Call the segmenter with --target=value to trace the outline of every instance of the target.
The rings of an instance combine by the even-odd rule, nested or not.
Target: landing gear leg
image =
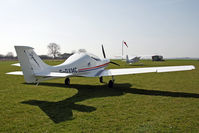
[[[100,82],[101,83],[105,83],[103,81],[103,77],[101,77],[99,78]]]
[[[70,85],[70,80],[71,79],[67,78],[65,80],[65,85],[68,85],[66,86]]]
[[[39,84],[39,82],[37,82],[36,85],[37,87]]]
[[[113,76],[112,75],[112,80],[109,81],[108,86],[109,88],[113,88],[114,82],[115,80]]]

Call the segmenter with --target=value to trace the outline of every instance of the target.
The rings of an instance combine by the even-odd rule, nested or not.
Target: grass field
[[[121,65],[120,67],[111,65],[108,68],[139,67],[164,66],[183,65],[195,65],[196,69],[197,70],[181,72],[161,73],[153,73],[133,75],[119,76],[115,76],[116,82],[113,88],[108,88],[106,84],[100,84],[98,78],[71,78],[71,87],[65,87],[64,83],[64,79],[57,79],[43,82],[38,86],[25,83],[23,77],[19,76],[5,75],[6,72],[20,70],[20,68],[13,66],[9,66],[15,61],[0,61],[0,132],[18,132],[28,132],[26,133],[35,132],[47,133],[64,132],[74,132],[76,133],[81,132],[85,133],[94,132],[102,133],[100,132],[152,132],[199,132],[199,61],[185,60],[171,60],[163,62],[154,62],[145,60],[140,62],[144,65],[137,64],[135,65],[128,65],[120,61],[115,61]],[[63,61],[47,61],[47,63],[52,65],[61,63]],[[111,77],[106,77],[104,80],[108,82]]]

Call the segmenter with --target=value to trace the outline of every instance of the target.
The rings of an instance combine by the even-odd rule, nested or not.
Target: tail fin
[[[23,72],[24,78],[27,83],[33,83],[37,82],[37,80],[35,76],[34,77],[34,73],[38,73],[42,71],[47,71],[49,66],[43,62],[40,58],[33,50],[33,48],[25,46],[15,46],[15,48],[19,62]]]
[[[126,62],[129,63],[129,59],[127,54],[126,57]]]

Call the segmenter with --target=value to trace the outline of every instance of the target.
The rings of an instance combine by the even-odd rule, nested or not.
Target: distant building
[[[53,59],[53,58],[47,55],[40,55],[38,56],[42,59]]]
[[[159,55],[156,55],[152,56],[152,61],[164,61],[163,56]]]
[[[63,59],[67,60],[65,59],[67,59],[72,55],[74,54],[70,53],[62,53],[64,54],[60,54],[59,53],[58,58]]]

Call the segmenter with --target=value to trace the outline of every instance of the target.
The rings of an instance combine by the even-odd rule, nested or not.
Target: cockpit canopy
[[[74,54],[67,59],[64,63],[64,64],[69,63],[71,63],[77,60],[78,59],[82,58],[86,56],[87,56],[96,61],[101,61],[101,59],[97,56],[93,54],[86,52],[78,52]]]
[[[91,58],[97,61],[101,61],[101,59],[97,56],[93,54],[89,53],[87,53]]]

